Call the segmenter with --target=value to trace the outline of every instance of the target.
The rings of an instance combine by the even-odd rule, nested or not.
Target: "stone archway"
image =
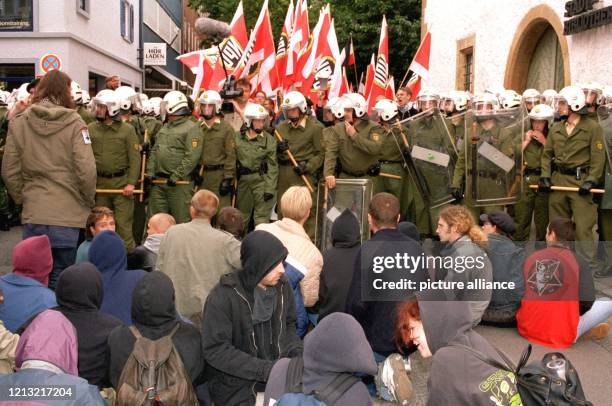
[[[522,93],[526,88],[531,69],[531,82],[534,82],[533,73],[537,67],[532,66],[532,59],[535,54],[540,55],[544,53],[540,47],[545,46],[550,47],[555,46],[556,51],[551,48],[550,56],[556,59],[548,66],[551,70],[550,75],[562,76],[551,82],[550,87],[561,87],[569,85],[571,81],[569,58],[569,50],[566,38],[563,34],[563,25],[557,14],[548,5],[540,5],[531,9],[525,16],[517,28],[509,54],[504,81],[504,87]],[[558,44],[553,44],[555,35]],[[547,65],[539,63],[542,67]],[[543,91],[543,88],[538,90]]]

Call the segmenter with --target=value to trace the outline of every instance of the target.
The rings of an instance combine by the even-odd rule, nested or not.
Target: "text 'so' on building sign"
[[[144,52],[144,65],[166,66],[167,44],[166,43],[145,43],[143,48]]]
[[[597,28],[612,23],[612,6],[610,6],[594,9],[594,4],[599,2],[599,0],[571,0],[564,5],[566,11],[564,15],[567,19],[564,23],[564,35],[573,35],[587,30]]]
[[[61,70],[62,66],[62,62],[58,55],[50,53],[43,55],[40,59],[40,70],[43,74],[48,72],[52,70]]]

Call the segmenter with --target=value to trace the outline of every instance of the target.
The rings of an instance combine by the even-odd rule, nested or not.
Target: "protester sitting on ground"
[[[103,231],[115,231],[115,222],[114,213],[110,208],[100,206],[98,207],[94,207],[88,217],[85,229],[85,239],[79,246],[77,250],[75,262],[77,264],[89,261],[89,255],[88,255],[92,240],[98,234]]]
[[[516,405],[521,404],[516,384],[517,380],[514,374],[496,368],[482,361],[469,351],[473,349],[502,363],[506,363],[490,343],[472,329],[472,316],[469,301],[447,301],[442,291],[430,291],[417,294],[418,300],[412,299],[400,305],[398,309],[397,339],[400,346],[415,346],[423,358],[433,357],[428,382],[428,398],[427,405],[433,406],[448,405]]]
[[[207,298],[203,313],[202,335],[204,356],[209,369],[209,385],[213,402],[219,405],[255,405],[256,392],[263,392],[273,365],[280,358],[301,356],[303,347],[295,328],[296,317],[293,293],[285,277],[282,263],[289,252],[278,239],[269,233],[257,230],[248,234],[242,243],[241,250],[242,269],[222,276]]]
[[[307,272],[300,284],[304,301],[304,305],[308,308],[314,306],[318,300],[320,275],[323,264],[322,254],[312,242],[304,229],[304,225],[310,216],[312,205],[311,195],[307,188],[302,186],[293,186],[285,191],[280,200],[280,208],[283,218],[273,223],[257,225],[256,229],[269,232],[279,239],[287,249],[291,257],[304,265]]]
[[[516,317],[519,333],[528,340],[552,348],[566,348],[572,345],[578,338],[586,333],[595,338],[606,337],[610,326],[605,322],[612,314],[612,300],[595,299],[594,283],[588,262],[581,256],[573,251],[572,246],[575,239],[575,224],[570,219],[558,217],[549,222],[546,236],[547,248],[535,252],[526,259],[524,266],[525,293]]]
[[[473,319],[473,326],[477,325],[481,320],[484,312],[488,306],[492,295],[491,289],[468,289],[467,283],[474,283],[479,280],[490,283],[493,279],[491,263],[484,252],[487,242],[487,237],[476,224],[472,215],[466,207],[457,205],[451,205],[443,208],[440,212],[436,231],[442,243],[446,243],[440,253],[441,257],[453,259],[451,267],[436,269],[436,279],[451,282],[462,282],[465,287],[446,291],[456,300],[469,301]],[[471,262],[472,266],[466,266],[467,262]],[[463,264],[460,266],[454,266],[459,263]],[[472,261],[466,261],[469,257]],[[452,262],[445,259],[445,262]]]
[[[377,371],[377,366],[374,360],[371,349],[361,326],[352,316],[342,313],[332,313],[318,323],[315,329],[305,337],[304,342],[302,388],[302,393],[309,394],[316,390],[319,394],[336,383],[339,377],[348,374],[360,374],[375,375]],[[286,391],[290,358],[282,358],[273,366],[265,391],[264,405],[274,405]],[[337,406],[367,406],[372,405],[372,400],[365,385],[358,378],[333,404]]]
[[[233,207],[228,206],[221,209],[217,216],[216,222],[217,228],[230,234],[240,241],[244,233],[244,218],[241,211]]]
[[[481,214],[480,219],[483,225],[482,230],[487,236],[488,241],[485,250],[492,265],[493,277],[493,282],[505,282],[514,284],[514,288],[493,290],[491,300],[482,317],[483,324],[512,327],[516,325],[515,317],[524,292],[524,284],[522,267],[525,260],[525,252],[523,247],[516,245],[511,239],[515,232],[515,222],[507,213],[499,211],[488,214]]]
[[[133,251],[128,254],[128,269],[141,269],[148,272],[154,271],[161,242],[165,234],[170,227],[177,223],[170,214],[164,213],[157,213],[150,218],[148,222],[147,237],[143,245],[137,246]]]
[[[6,328],[0,319],[0,374],[8,374],[14,372],[15,362],[15,353],[20,336],[18,334],[14,334],[7,329]],[[0,306],[4,303],[4,294],[0,289]]]
[[[135,287],[139,280],[148,273],[141,270],[133,270],[127,271],[127,256],[125,246],[122,239],[115,233],[111,231],[103,231],[93,239],[89,252],[89,259],[91,263],[95,265],[101,274],[103,287],[103,298],[100,311],[115,317],[128,326],[132,324],[131,314],[132,296]]]
[[[99,272],[93,264],[87,262],[67,267],[61,274],[57,284],[56,293],[58,305],[57,309],[72,323],[76,330],[78,342],[78,366],[79,376],[101,389],[110,386],[108,379],[108,360],[106,356],[107,339],[111,331],[122,324],[120,320],[107,314],[100,312],[100,307],[102,303],[103,293],[102,279]]]
[[[323,268],[321,273],[318,305],[319,315],[319,322],[328,315],[335,312],[344,312],[348,293],[350,286],[348,282],[352,280],[354,269],[354,264],[361,246],[361,232],[357,218],[349,209],[345,209],[336,219],[332,226],[331,232],[332,246],[323,253]]]
[[[62,387],[67,388],[71,386],[72,398],[62,400],[60,404],[68,406],[95,405],[105,405],[97,387],[88,384],[86,380],[78,377],[77,361],[78,356],[76,332],[74,326],[59,312],[52,310],[46,310],[33,319],[33,320],[22,335],[17,346],[15,362],[18,372],[6,375],[0,375],[0,387],[38,387],[42,388],[53,387]]]
[[[294,295],[296,316],[296,331],[299,337],[303,338],[308,331],[309,323],[310,325],[308,314],[304,305],[303,299],[300,286],[300,283],[303,279],[306,272],[307,272],[303,265],[289,256],[288,255],[283,264],[284,270],[284,274],[292,289]]]
[[[109,376],[112,385],[118,392],[120,388],[120,377],[126,363],[134,348],[136,338],[131,330],[135,328],[140,335],[150,340],[156,340],[173,333],[172,342],[178,353],[191,383],[196,385],[200,382],[204,368],[200,332],[192,324],[178,320],[175,304],[175,292],[172,282],[168,276],[160,272],[151,272],[141,279],[135,288],[132,300],[132,318],[134,322],[133,327],[122,326],[115,329],[110,335],[108,341],[108,353],[110,357]]]
[[[15,332],[25,323],[42,311],[57,306],[55,295],[47,286],[53,263],[49,238],[45,235],[31,237],[20,242],[13,248],[12,254],[13,272],[0,277],[0,288],[4,295],[4,303],[0,305],[0,319],[9,331]]]
[[[201,189],[191,198],[190,215],[192,220],[188,223],[181,224],[171,227],[167,232],[161,244],[156,265],[156,269],[168,275],[173,282],[176,293],[176,306],[179,313],[184,317],[188,318],[199,327],[201,323],[201,313],[207,296],[219,280],[220,276],[241,267],[240,256],[240,242],[227,233],[218,230],[212,227],[211,220],[217,212],[219,201],[217,196],[209,190]]]

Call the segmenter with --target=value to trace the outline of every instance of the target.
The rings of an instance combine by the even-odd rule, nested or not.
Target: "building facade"
[[[140,13],[140,0],[0,0],[0,86],[9,90],[44,73],[40,58],[48,54],[57,55],[62,63],[60,68],[92,94],[104,88],[104,81],[107,76],[118,75],[123,83],[142,90],[142,70],[139,63]]]
[[[423,33],[428,29],[432,36],[429,77],[426,84],[442,91],[453,89],[467,90],[474,92],[501,86],[521,92],[528,88],[535,88],[541,91],[551,88],[558,90],[568,85],[592,80],[604,84],[612,84],[612,0],[522,0],[518,1],[484,0],[422,0],[422,13]]]

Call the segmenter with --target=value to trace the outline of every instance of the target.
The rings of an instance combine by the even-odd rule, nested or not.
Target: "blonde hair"
[[[191,200],[191,205],[195,212],[197,217],[204,217],[210,219],[216,214],[219,203],[219,200],[215,193],[205,189],[201,189],[194,194]]]
[[[476,223],[472,214],[466,207],[457,205],[451,205],[441,209],[439,216],[441,218],[447,223],[449,227],[455,226],[457,228],[457,232],[463,235],[467,235],[473,242],[482,247],[487,244],[487,236]]]
[[[300,186],[293,186],[288,189],[285,192],[281,197],[280,206],[283,217],[287,217],[296,221],[300,221],[309,216],[313,202],[310,193],[306,187]]]

